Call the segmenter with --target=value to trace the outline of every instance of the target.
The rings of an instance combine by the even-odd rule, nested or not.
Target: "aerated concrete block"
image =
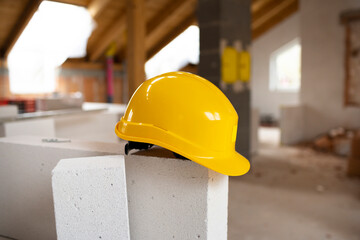
[[[51,184],[51,172],[58,162],[64,158],[84,157],[104,155],[119,154],[121,151],[117,144],[110,144],[73,141],[61,143],[47,143],[43,142],[41,137],[31,137],[20,136],[8,138],[0,138],[0,235],[7,236],[15,239],[38,240],[43,240],[56,239],[55,217],[54,212]]]
[[[77,239],[79,240],[98,239],[120,239],[125,240],[130,239],[126,185],[124,160],[123,156],[103,156],[97,157],[66,159],[60,161],[53,171],[52,182],[56,220],[57,240]]]
[[[75,114],[59,116],[54,117],[55,123],[55,127],[56,137],[76,139],[90,141],[118,143],[120,139],[115,135],[114,129],[116,124],[124,114],[126,106],[122,104],[112,104],[90,103],[84,103],[83,107],[88,110],[92,109],[101,108],[107,109],[102,111],[96,112],[79,113]]]
[[[18,106],[14,105],[7,105],[3,106],[0,106],[0,118],[7,118],[16,117],[18,113]]]
[[[280,140],[281,144],[285,145],[289,145],[296,144],[302,141],[303,139],[304,116],[305,109],[303,105],[296,105],[294,106],[282,106],[280,110],[280,127],[281,133]]]
[[[170,151],[155,148],[147,151],[140,152],[136,155],[125,156],[127,185],[131,236],[132,239],[194,239],[223,240],[227,239],[227,217],[228,195],[228,176],[217,173],[191,161],[175,159]]]
[[[6,122],[2,123],[3,124],[4,132],[4,137],[20,136],[29,135],[35,136],[54,137],[55,135],[55,131],[54,120],[51,118],[43,118],[39,119],[36,119],[22,120]]]
[[[125,156],[125,162],[130,230],[131,239],[198,239],[221,240],[227,238],[228,177],[210,170],[191,161],[178,160],[173,157],[172,153],[163,149],[155,148],[131,155]],[[69,143],[42,143],[40,138],[30,137],[26,138],[0,139],[0,150],[1,154],[0,163],[0,201],[0,234],[18,239],[56,239],[55,220],[51,187],[51,171],[61,159],[79,157],[88,157],[100,155],[123,154],[124,144],[98,143],[73,141]],[[105,202],[103,198],[94,198],[100,204],[115,204]],[[106,181],[99,181],[98,188],[105,188]],[[113,157],[121,159],[122,155]],[[95,226],[89,225],[89,230]],[[87,188],[80,191],[88,191]],[[72,213],[77,211],[75,207]]]

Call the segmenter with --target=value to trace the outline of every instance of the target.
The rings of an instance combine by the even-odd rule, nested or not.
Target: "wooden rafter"
[[[161,41],[160,41],[147,51],[147,59],[149,59],[162,49],[164,47],[168,44],[180,34],[184,31],[191,25],[196,23],[196,18],[194,13],[190,13],[185,19],[174,28],[169,33],[164,36],[166,37],[162,37]]]
[[[89,62],[83,61],[85,60],[79,61],[74,59],[70,59],[66,61],[61,65],[61,68],[66,69],[73,69],[92,70],[104,70],[105,68],[105,67],[104,63],[99,63]],[[114,64],[113,69],[117,71],[123,70],[122,69],[122,65],[120,64]]]
[[[103,37],[101,38],[89,47],[89,57],[90,61],[94,61],[98,59],[101,55],[114,40],[122,34],[123,34],[126,28],[126,18],[125,11],[123,11],[120,15],[120,17],[115,21],[113,25],[111,25],[109,29],[107,29],[103,35]]]
[[[161,9],[147,24],[146,46],[147,55],[147,59],[155,53],[159,51],[163,47],[162,44],[165,42],[170,43],[163,40],[164,35],[166,37],[170,34],[174,32],[178,32],[178,30],[171,31],[172,28],[166,27],[174,22],[181,22],[178,18],[182,15],[188,16],[186,14],[192,13],[193,17],[191,18],[195,19],[194,6],[195,0],[174,0]],[[122,41],[119,53],[119,57],[120,59],[124,57],[124,53],[126,50],[127,46],[126,42]],[[179,28],[184,30],[179,32],[179,34],[186,29],[190,25],[187,25],[184,29],[181,27]],[[158,49],[160,45],[162,47]],[[176,36],[172,38],[173,40]],[[194,20],[192,23],[196,21]],[[180,25],[183,23],[179,23]]]
[[[197,0],[177,0],[175,1],[171,1],[171,3],[163,8],[160,13],[156,14],[156,17],[149,22],[146,40],[146,49],[149,50],[153,48],[157,43],[162,41],[161,38],[165,35],[168,30],[168,26],[175,22],[175,23],[179,21],[179,16],[189,16],[189,13],[194,16],[194,5]]]
[[[22,13],[6,40],[4,46],[4,47],[1,52],[2,57],[6,58],[12,49],[18,39],[27,25],[34,14],[37,10],[42,0],[29,0]]]
[[[92,0],[88,7],[88,10],[92,17],[95,19],[99,16],[111,1],[112,0]]]
[[[252,14],[252,22],[255,23],[260,19],[266,16],[270,12],[274,9],[278,7],[280,5],[286,3],[284,2],[289,2],[289,0],[268,0],[261,2],[264,4],[260,7],[262,8],[257,9],[257,11],[253,11]]]
[[[251,12],[254,13],[263,8],[265,4],[266,5],[269,2],[273,0],[253,0],[251,6]]]
[[[277,24],[298,10],[298,0],[285,0],[261,16],[255,21],[252,22],[252,38],[254,39],[258,37]]]
[[[129,99],[135,91],[145,79],[145,36],[146,32],[145,7],[145,0],[127,0],[127,19],[128,39],[127,62],[128,95]]]
[[[88,1],[86,0],[50,0],[50,1],[62,3],[66,4],[70,4],[83,7],[87,7]]]

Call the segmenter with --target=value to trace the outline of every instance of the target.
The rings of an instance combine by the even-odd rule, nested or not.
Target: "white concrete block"
[[[173,157],[172,153],[166,150],[156,148],[146,151],[139,152],[134,155],[125,156],[126,179],[127,183],[129,218],[131,239],[226,239],[227,229],[228,177],[210,170],[191,161],[178,160]],[[0,192],[5,194],[0,194],[0,235],[4,235],[19,239],[56,239],[55,220],[51,190],[51,177],[50,173],[60,159],[101,155],[122,154],[124,145],[120,144],[83,142],[74,140],[70,143],[42,143],[41,138],[31,137],[17,137],[6,139],[0,139]]]
[[[118,154],[122,152],[119,148],[118,144],[90,143],[75,141],[64,143],[45,143],[41,141],[41,137],[18,136],[9,138],[0,138],[0,235],[8,236],[15,239],[40,240],[56,239],[55,219],[51,186],[51,172],[60,159],[68,158]]]
[[[96,113],[76,114],[64,116],[59,116],[55,117],[55,129],[57,137],[67,138],[83,140],[116,143],[120,141],[116,135],[114,130],[117,122],[119,121],[123,114],[123,112],[111,111],[103,111],[105,112]]]
[[[146,157],[139,155],[133,155],[125,156],[127,185],[129,205],[129,211],[131,238],[134,239],[210,239],[223,240],[227,239],[227,217],[228,195],[228,176],[217,173],[191,161],[175,159],[169,151],[157,148],[138,153],[156,156],[162,156],[167,158],[151,157]]]
[[[19,136],[30,135],[35,136],[54,137],[55,135],[55,129],[54,120],[51,118],[41,118],[37,119],[21,120],[16,121],[4,122],[3,124],[4,132],[4,137]]]
[[[281,106],[280,129],[281,132],[280,139],[281,144],[287,145],[296,144],[303,140],[304,136],[304,130],[303,132],[304,124],[304,106],[302,105],[298,105],[294,106]]]
[[[7,118],[16,117],[18,113],[18,106],[14,105],[7,105],[3,106],[0,106],[0,118]]]
[[[101,157],[95,157],[68,159],[61,160],[53,171],[52,182],[56,222],[57,240],[78,239],[120,239],[125,240],[130,238],[126,185],[124,156],[103,156]]]

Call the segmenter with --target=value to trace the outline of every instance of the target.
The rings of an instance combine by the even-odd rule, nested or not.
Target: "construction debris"
[[[339,128],[331,129],[329,132],[320,136],[315,139],[312,145],[314,149],[320,151],[330,153],[345,157],[349,157],[352,150],[352,141],[354,137],[356,134],[360,134],[360,130],[354,130],[346,129],[341,127]]]

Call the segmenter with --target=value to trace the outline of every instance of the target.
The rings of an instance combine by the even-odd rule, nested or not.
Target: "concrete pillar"
[[[197,13],[200,30],[200,61],[198,74],[214,83],[222,90],[232,103],[239,116],[239,120],[236,145],[236,150],[243,155],[248,158],[250,157],[250,137],[251,133],[250,122],[251,115],[250,110],[250,89],[248,84],[237,83],[229,85],[224,84],[221,80],[221,61],[222,49],[226,46],[232,46],[239,50],[244,49],[249,50],[251,39],[251,14],[250,10],[251,4],[251,0],[199,0]]]
[[[57,240],[75,239],[79,240],[98,239],[116,239],[129,240],[130,236],[125,173],[124,156],[103,156],[97,157],[66,159],[60,161],[53,171],[52,184],[56,222]]]

